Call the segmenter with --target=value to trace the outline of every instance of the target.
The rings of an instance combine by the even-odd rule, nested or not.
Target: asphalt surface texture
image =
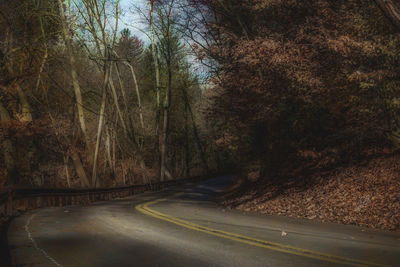
[[[39,209],[25,213],[11,221],[8,231],[8,241],[12,263],[16,266],[205,266],[400,266],[400,234],[352,226],[276,216],[268,216],[225,209],[215,203],[215,198],[233,181],[231,176],[221,176],[206,181],[174,187],[158,192],[149,192],[126,198],[83,206],[75,206]]]

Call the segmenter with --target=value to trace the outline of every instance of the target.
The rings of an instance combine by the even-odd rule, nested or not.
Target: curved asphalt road
[[[17,266],[253,266],[400,266],[400,235],[391,233],[350,226],[272,216],[264,216],[225,210],[215,204],[212,200],[218,191],[228,185],[231,179],[227,177],[220,177],[205,182],[172,188],[161,192],[147,193],[119,200],[98,203],[87,206],[75,206],[59,208],[45,208],[26,213],[13,220],[9,228],[8,236],[13,264]]]

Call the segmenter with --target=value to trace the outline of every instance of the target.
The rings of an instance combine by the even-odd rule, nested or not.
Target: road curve
[[[212,179],[204,182],[171,188],[160,192],[146,193],[123,199],[106,202],[101,202],[86,206],[75,206],[59,208],[47,208],[28,212],[16,218],[11,222],[8,233],[8,238],[13,265],[18,266],[256,266],[400,266],[400,234],[386,232],[357,227],[274,216],[266,216],[222,209],[212,201],[217,193],[230,183],[231,177],[225,176]]]

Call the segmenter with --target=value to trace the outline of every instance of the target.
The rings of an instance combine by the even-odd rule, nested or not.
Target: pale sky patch
[[[120,30],[127,28],[131,31],[132,35],[134,35],[138,37],[146,43],[149,43],[148,37],[142,32],[145,31],[146,33],[146,26],[143,22],[143,17],[139,14],[137,12],[134,7],[139,7],[146,11],[146,7],[148,0],[121,0],[120,4],[122,13],[120,26],[119,29]]]

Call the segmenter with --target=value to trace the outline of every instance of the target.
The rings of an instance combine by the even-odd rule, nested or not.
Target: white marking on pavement
[[[53,258],[44,250],[38,246],[36,242],[32,236],[31,232],[29,230],[29,226],[31,222],[31,221],[35,214],[33,214],[28,220],[25,226],[25,231],[27,232],[28,236],[28,237],[36,249],[42,253],[45,257],[57,266],[62,267],[64,267],[59,263]]]

